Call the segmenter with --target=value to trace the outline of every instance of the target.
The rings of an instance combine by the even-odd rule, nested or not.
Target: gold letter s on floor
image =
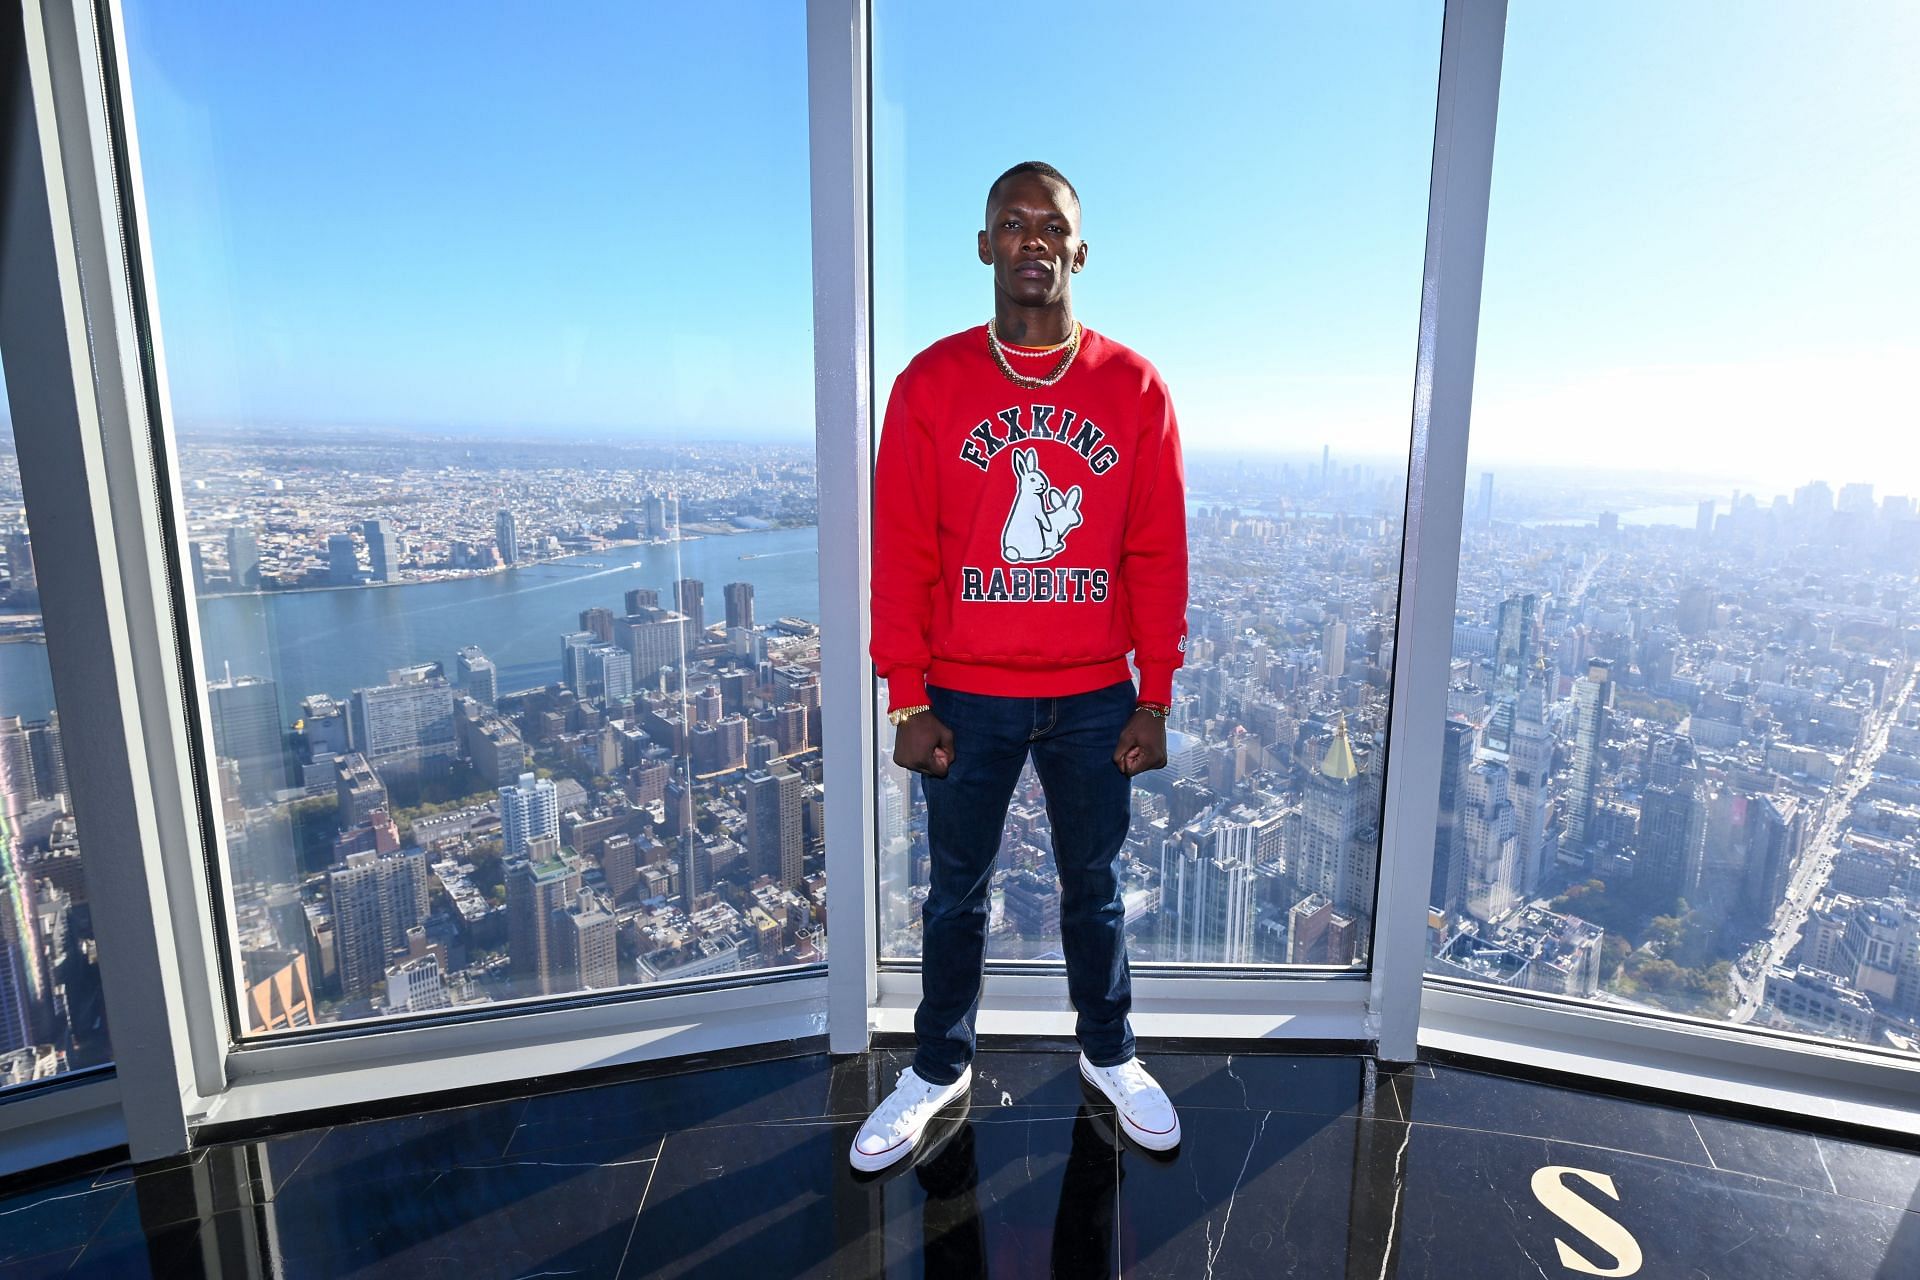
[[[1627,1277],[1637,1274],[1643,1262],[1642,1252],[1631,1232],[1577,1195],[1563,1179],[1570,1174],[1596,1187],[1611,1199],[1619,1200],[1612,1178],[1608,1175],[1567,1166],[1548,1166],[1538,1169],[1531,1178],[1531,1190],[1541,1204],[1587,1238],[1594,1245],[1612,1255],[1618,1263],[1606,1270],[1586,1260],[1561,1239],[1554,1238],[1562,1267],[1581,1274],[1606,1277]]]

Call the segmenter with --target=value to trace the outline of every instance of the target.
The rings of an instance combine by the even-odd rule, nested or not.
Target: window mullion
[[[1440,764],[1466,477],[1468,437],[1506,8],[1505,0],[1449,0],[1445,15],[1432,165],[1389,731],[1390,755],[1384,800],[1369,1019],[1382,1059],[1408,1062],[1415,1056],[1426,945],[1427,912],[1438,804]]]

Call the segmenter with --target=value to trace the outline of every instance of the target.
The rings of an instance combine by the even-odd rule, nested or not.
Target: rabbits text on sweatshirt
[[[874,478],[870,656],[888,685],[888,709],[923,704],[927,683],[969,692],[1015,696],[1059,696],[1098,689],[1131,676],[1126,654],[1133,651],[1141,700],[1170,702],[1172,673],[1185,659],[1188,574],[1183,464],[1174,409],[1159,373],[1134,351],[1084,327],[1078,356],[1062,380],[1047,388],[1022,389],[999,372],[984,324],[938,341],[917,356],[895,381],[884,417]],[[1008,357],[1018,372],[1050,372],[1055,359]]]

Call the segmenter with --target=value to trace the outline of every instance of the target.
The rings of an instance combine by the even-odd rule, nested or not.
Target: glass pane
[[[127,37],[184,504],[180,513],[211,720],[204,749],[220,802],[235,982],[248,1032],[818,963],[825,945],[805,32],[802,6],[569,6],[532,12],[448,4],[312,7],[127,3]]]
[[[1914,700],[1913,607],[1920,598],[1920,462],[1909,387],[1919,360],[1920,89],[1920,14],[1895,2],[1858,6],[1841,25],[1789,6],[1636,5],[1515,7],[1509,18],[1473,420],[1473,474],[1463,546],[1432,902],[1430,971],[1503,986],[1913,1051],[1920,1046],[1920,704]]]
[[[82,856],[84,848],[70,806],[64,753],[40,608],[33,547],[22,491],[14,431],[33,426],[12,418],[4,378],[0,378],[0,547],[7,574],[0,591],[0,1091],[108,1062],[111,1058]]]
[[[1174,681],[1167,767],[1136,775],[1120,870],[1132,962],[1364,966],[1369,955],[1386,721],[1442,4],[1410,1],[1365,11],[1243,3],[1213,7],[1204,24],[1167,5],[1071,3],[1049,17],[1073,38],[1072,57],[1047,60],[1042,132],[1015,137],[1015,112],[982,87],[1005,81],[1007,49],[979,32],[1022,21],[1020,8],[877,3],[874,24],[874,288],[877,404],[915,353],[992,315],[994,280],[975,252],[990,183],[1012,164],[1035,158],[1058,166],[1079,191],[1089,260],[1072,282],[1075,318],[1139,352],[1164,374],[1178,418],[1186,478],[1189,569],[1188,645]],[[1058,961],[1060,896],[1045,796],[1030,757],[1015,785],[989,890],[989,958]],[[879,721],[880,955],[916,959],[931,862],[921,776],[892,763],[893,726]],[[1037,443],[1044,463],[1078,479],[1090,469],[1062,440]],[[973,421],[943,424],[963,437]]]

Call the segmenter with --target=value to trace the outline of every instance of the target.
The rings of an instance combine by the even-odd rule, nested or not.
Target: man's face
[[[1021,306],[1045,306],[1068,297],[1071,274],[1084,266],[1088,247],[1079,237],[1079,208],[1071,193],[1061,184],[1038,174],[1022,173],[1003,182],[990,196],[987,228],[979,233],[978,250],[981,262],[993,267],[996,289]]]

